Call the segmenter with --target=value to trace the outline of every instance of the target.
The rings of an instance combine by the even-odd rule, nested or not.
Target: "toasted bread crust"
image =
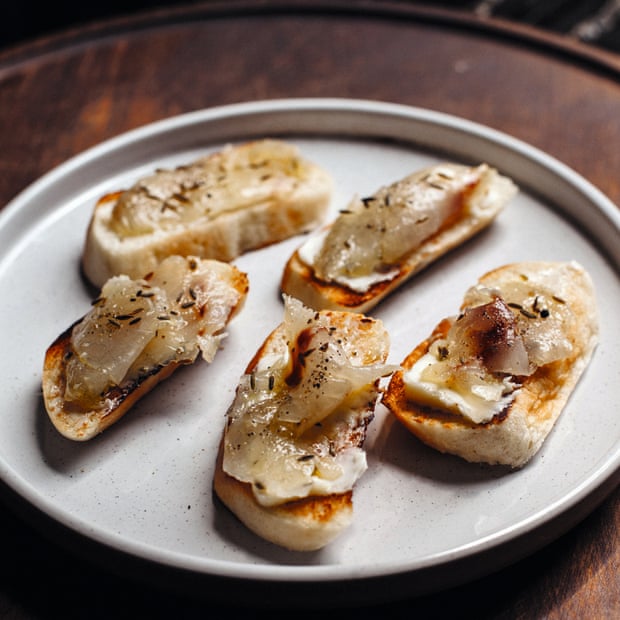
[[[485,214],[467,213],[463,209],[439,231],[427,239],[417,248],[402,259],[397,272],[391,279],[377,282],[364,292],[359,292],[336,282],[327,282],[316,277],[314,270],[301,259],[298,250],[294,252],[288,260],[283,271],[280,286],[281,291],[296,297],[312,308],[321,309],[346,310],[364,313],[369,311],[416,274],[441,257],[473,237],[487,227],[499,212],[499,208],[493,211],[488,210]]]
[[[95,410],[85,411],[70,405],[64,399],[66,362],[72,353],[71,342],[71,327],[54,341],[45,354],[42,382],[45,405],[53,425],[64,437],[77,441],[87,441],[102,432],[121,418],[139,400],[154,388],[157,384],[170,376],[181,364],[171,363],[139,377],[133,382],[111,389],[102,399],[101,407]]]
[[[296,250],[286,263],[282,276],[280,287],[281,291],[301,299],[309,307],[320,309],[341,310],[347,310],[364,313],[371,309],[382,298],[386,296],[400,284],[405,279],[400,274],[390,281],[385,281],[375,284],[366,291],[361,293],[334,282],[325,282],[316,277],[312,268],[302,261]]]
[[[48,415],[53,425],[64,437],[76,441],[88,441],[119,420],[132,406],[161,382],[170,376],[181,366],[191,362],[171,362],[163,366],[158,366],[139,376],[135,380],[111,387],[101,398],[99,406],[89,410],[81,408],[75,403],[68,403],[64,397],[66,386],[66,368],[67,362],[73,354],[71,339],[73,329],[79,320],[58,336],[46,351],[43,364],[42,381],[43,398]],[[227,323],[243,308],[248,289],[247,275],[235,268],[230,269],[229,285],[238,292],[238,299],[236,304],[228,308]]]
[[[216,463],[213,486],[216,495],[249,529],[266,540],[288,549],[299,551],[309,551],[322,548],[336,538],[351,523],[353,516],[353,490],[327,495],[313,495],[272,506],[263,506],[256,500],[250,484],[238,480],[226,473],[223,467],[223,436]],[[331,323],[342,332],[353,332],[357,333],[356,350],[360,352],[359,361],[364,364],[372,364],[386,361],[389,350],[387,332],[382,328],[377,330],[377,321],[348,312],[323,311],[331,317]],[[359,424],[349,429],[350,435],[341,443],[361,447],[365,440],[368,426],[374,416],[374,399],[369,398],[356,410]],[[283,347],[283,326],[279,326],[267,337],[248,364],[245,373],[251,373],[263,357],[269,356]],[[377,380],[375,386],[377,397],[379,393]]]
[[[403,376],[428,350],[433,341],[446,336],[450,324],[445,320],[439,323],[429,338],[418,344],[402,362],[402,370],[393,374],[382,401],[401,423],[412,433],[428,445],[442,452],[458,455],[468,461],[504,465],[514,468],[522,467],[537,453],[557,420],[591,358],[598,336],[597,314],[591,284],[585,273],[576,270],[571,303],[580,327],[569,335],[574,347],[572,356],[540,367],[531,375],[520,379],[520,386],[510,404],[488,423],[476,424],[461,416],[417,404],[407,398]],[[509,265],[489,272],[479,280],[483,283],[503,278],[504,273],[514,272],[516,267]]]
[[[317,166],[306,161],[304,178],[300,178],[293,192],[282,193],[276,187],[271,195],[263,200],[247,206],[224,212],[212,218],[204,218],[166,230],[126,237],[116,233],[112,224],[115,205],[123,192],[114,192],[102,197],[96,205],[89,224],[82,256],[82,270],[91,283],[99,287],[113,275],[122,274],[135,278],[151,271],[167,256],[174,255],[208,258],[229,262],[246,251],[258,249],[312,229],[323,220],[331,195],[332,183],[328,174]],[[258,141],[234,147],[237,152],[257,147]],[[213,157],[227,158],[227,153],[215,153]]]
[[[222,469],[223,449],[220,443],[213,482],[215,493],[219,498],[249,529],[262,538],[280,546],[297,551],[310,551],[320,549],[337,537],[344,528],[348,527],[352,520],[353,514],[352,491],[345,493],[326,496],[313,496],[288,502],[277,506],[267,507],[262,506],[255,500],[250,484],[242,482],[229,475]]]

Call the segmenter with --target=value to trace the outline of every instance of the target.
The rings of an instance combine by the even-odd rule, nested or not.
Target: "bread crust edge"
[[[313,551],[324,547],[340,535],[353,521],[353,488],[346,492],[327,495],[315,495],[289,501],[273,506],[262,506],[255,498],[250,484],[236,479],[223,470],[223,449],[225,437],[223,433],[220,443],[212,484],[215,494],[230,511],[253,532],[268,541],[293,551]],[[281,346],[282,324],[269,334],[248,363],[245,372],[250,373],[257,365],[263,355],[268,355]],[[359,411],[364,423],[356,430],[357,445],[362,446],[367,434],[367,428],[374,417],[374,402],[367,402]],[[360,315],[357,319],[360,338],[377,338],[374,327],[378,321]],[[343,329],[348,329],[357,316],[349,312],[323,310]],[[389,347],[385,346],[385,340],[388,336],[387,331],[381,326],[384,348],[372,356],[365,355],[360,358],[364,363],[386,362]],[[380,394],[378,380],[374,386],[377,400]]]
[[[465,214],[450,226],[441,230],[426,240],[406,257],[398,267],[398,273],[390,279],[375,283],[367,291],[359,292],[337,282],[327,282],[318,278],[315,274],[313,268],[305,263],[300,257],[298,249],[293,253],[285,265],[280,284],[281,292],[296,297],[312,308],[321,309],[343,310],[364,313],[371,310],[390,294],[403,285],[412,277],[440,258],[480,233],[494,220],[502,208],[498,208],[483,215]]]
[[[403,375],[428,349],[434,340],[445,335],[450,326],[444,319],[437,325],[429,337],[421,342],[406,356],[401,365],[403,370],[394,372],[381,401],[407,429],[426,444],[443,453],[454,454],[470,462],[503,465],[516,469],[525,466],[539,450],[553,428],[579,381],[589,364],[598,340],[598,329],[594,296],[588,276],[581,271],[576,293],[580,298],[579,315],[583,319],[581,332],[572,335],[576,348],[573,356],[538,368],[531,376],[522,378],[520,387],[509,405],[489,422],[477,425],[460,416],[418,405],[407,399]],[[493,277],[501,276],[503,270],[512,269],[514,265],[508,265],[491,270],[481,278],[481,282]]]
[[[350,525],[353,515],[352,491],[324,496],[312,496],[269,507],[260,505],[255,499],[250,484],[239,481],[226,473],[222,468],[223,454],[223,439],[219,448],[213,480],[213,488],[217,497],[247,528],[265,540],[293,551],[315,551],[328,544]]]
[[[56,338],[47,349],[44,356],[41,383],[43,400],[49,419],[58,432],[65,437],[74,441],[87,441],[98,435],[121,418],[141,399],[161,382],[169,377],[181,366],[191,364],[195,361],[171,362],[165,365],[156,367],[128,383],[110,388],[102,397],[100,406],[90,410],[70,406],[64,399],[66,363],[72,353],[71,342],[72,330],[84,317],[76,321]],[[236,290],[239,296],[236,304],[229,307],[226,323],[230,322],[241,310],[244,306],[249,286],[247,275],[234,267],[230,273],[229,285]]]

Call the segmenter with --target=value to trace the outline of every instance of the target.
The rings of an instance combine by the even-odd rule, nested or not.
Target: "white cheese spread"
[[[477,424],[488,422],[505,408],[514,397],[515,387],[508,378],[498,381],[480,374],[477,375],[478,381],[473,384],[460,383],[456,381],[449,385],[441,381],[435,381],[424,378],[424,371],[436,364],[441,364],[434,355],[427,353],[420,358],[403,376],[408,397],[421,405],[439,409],[465,417]]]
[[[373,271],[367,274],[355,276],[338,275],[336,281],[340,284],[358,293],[363,293],[367,291],[374,285],[381,282],[389,281],[398,275],[400,269],[396,268],[383,272]],[[301,261],[311,268],[314,264],[316,258],[322,250],[323,244],[328,233],[328,230],[323,230],[318,233],[312,234],[298,250],[298,255]]]

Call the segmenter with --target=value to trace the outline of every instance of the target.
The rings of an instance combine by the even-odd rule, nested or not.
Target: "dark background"
[[[440,8],[451,8],[519,22],[574,37],[594,46],[620,53],[620,6],[616,11],[618,15],[609,12],[609,8],[614,4],[613,0],[453,0],[418,2],[411,0],[399,0]],[[79,26],[103,19],[127,16],[140,11],[168,6],[205,3],[209,0],[186,0],[182,1],[166,0],[85,0],[3,0],[0,10],[0,49],[25,42],[37,37],[52,35],[65,29]]]

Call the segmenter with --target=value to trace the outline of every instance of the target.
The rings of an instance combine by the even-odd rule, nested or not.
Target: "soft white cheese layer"
[[[367,291],[375,284],[386,281],[392,280],[399,272],[398,268],[383,272],[373,272],[361,276],[349,277],[342,275],[337,276],[334,281],[358,293],[363,293]],[[315,259],[322,249],[328,230],[324,230],[311,236],[307,240],[298,250],[298,256],[308,267],[313,267]]]
[[[441,363],[432,354],[427,353],[418,360],[403,376],[407,396],[418,403],[431,407],[439,408],[467,418],[477,424],[488,422],[508,405],[514,396],[514,386],[507,381],[501,382],[489,382],[460,388],[457,382],[452,387],[422,379],[422,372],[431,365]]]

